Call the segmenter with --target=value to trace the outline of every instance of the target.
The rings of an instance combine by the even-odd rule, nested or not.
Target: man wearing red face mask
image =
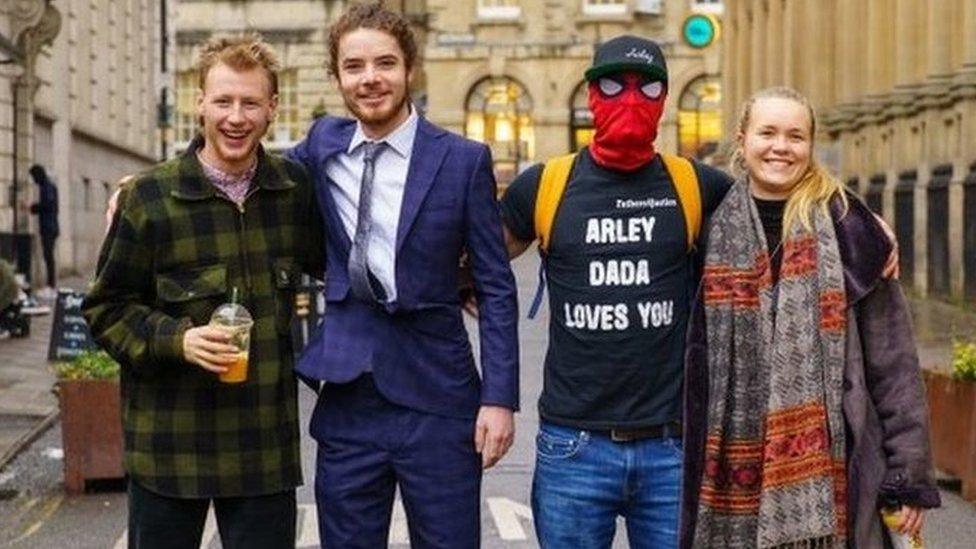
[[[537,534],[542,548],[610,548],[618,515],[625,518],[631,547],[676,547],[682,464],[682,384],[684,337],[690,302],[698,285],[694,256],[689,250],[686,223],[675,185],[654,145],[667,93],[667,67],[658,44],[635,36],[622,36],[600,45],[586,74],[596,132],[593,142],[578,153],[553,222],[544,259],[550,297],[549,345],[544,368],[544,385],[539,404],[540,423],[532,499]],[[539,165],[525,171],[510,185],[501,206],[510,256],[520,255],[536,238],[535,204],[543,167]],[[706,216],[722,200],[732,180],[720,171],[694,163],[703,212]]]

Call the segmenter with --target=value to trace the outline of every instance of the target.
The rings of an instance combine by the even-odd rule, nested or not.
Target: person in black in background
[[[39,217],[39,230],[46,269],[47,285],[36,292],[37,297],[48,299],[56,298],[56,266],[54,253],[56,240],[60,233],[58,219],[58,190],[42,166],[35,164],[28,170],[38,189],[38,199],[31,207],[31,213]]]

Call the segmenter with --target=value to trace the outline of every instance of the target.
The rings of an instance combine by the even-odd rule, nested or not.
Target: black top
[[[783,218],[786,204],[786,200],[767,200],[753,197],[763,227],[770,256],[773,279],[777,281],[782,259],[782,247],[780,246],[782,237]]]
[[[584,148],[579,156],[555,218],[546,263],[551,317],[543,389],[539,404],[540,416],[550,422],[585,429],[628,428],[650,426],[680,419],[684,340],[689,303],[699,283],[687,245],[685,220],[676,192],[659,156],[630,174],[600,168]],[[538,164],[517,176],[500,203],[504,221],[515,236],[525,241],[535,240],[534,208],[542,166]],[[705,215],[715,209],[733,182],[720,171],[696,163]]]

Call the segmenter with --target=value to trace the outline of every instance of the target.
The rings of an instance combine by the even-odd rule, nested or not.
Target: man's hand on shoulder
[[[210,326],[202,326],[189,329],[184,333],[183,342],[183,352],[185,361],[217,374],[225,373],[230,365],[236,361],[239,353],[237,348],[229,343],[230,337],[226,332],[218,328]]]
[[[500,406],[484,405],[479,409],[475,426],[475,450],[482,455],[483,468],[487,469],[493,466],[505,455],[512,445],[514,440],[514,414],[511,409]]]

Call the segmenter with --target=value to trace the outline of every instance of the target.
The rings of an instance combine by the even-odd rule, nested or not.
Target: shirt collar
[[[418,117],[416,108],[411,103],[408,118],[403,122],[393,131],[377,141],[386,143],[388,147],[404,158],[409,158],[412,151],[418,125]],[[355,131],[347,149],[347,154],[352,154],[363,143],[371,140],[363,133],[362,124],[357,120]]]

